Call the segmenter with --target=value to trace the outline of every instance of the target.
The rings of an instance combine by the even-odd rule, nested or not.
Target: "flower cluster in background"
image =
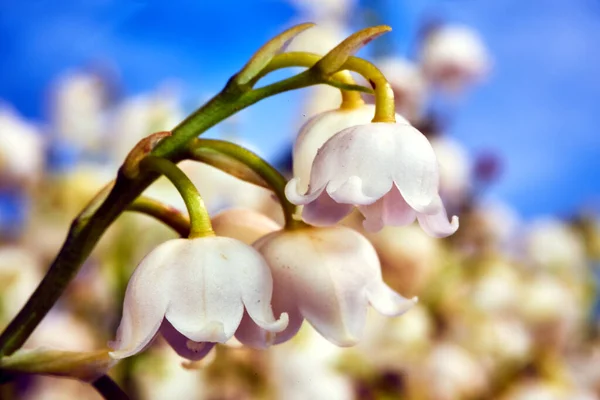
[[[449,215],[460,216],[460,230],[446,239],[432,238],[416,225],[386,227],[376,233],[363,222],[373,214],[360,209],[340,215],[341,225],[330,229],[320,240],[338,240],[375,248],[386,285],[407,298],[418,296],[420,301],[400,318],[385,318],[370,310],[360,342],[351,348],[336,347],[336,333],[328,333],[302,298],[295,299],[303,308],[289,318],[300,332],[285,342],[261,351],[241,346],[243,335],[216,346],[200,361],[184,360],[159,336],[143,354],[120,361],[111,374],[138,399],[390,399],[597,399],[600,395],[600,340],[597,322],[596,270],[600,262],[600,217],[583,212],[568,220],[551,216],[523,222],[509,204],[485,202],[483,193],[501,177],[502,161],[492,152],[471,157],[461,143],[448,135],[447,106],[467,95],[471,86],[485,80],[493,61],[478,33],[466,26],[435,24],[423,29],[415,59],[410,60],[385,53],[372,58],[391,83],[396,99],[396,112],[427,135],[439,163],[441,195]],[[40,124],[29,122],[6,102],[0,109],[0,329],[8,323],[38,284],[65,237],[70,221],[114,175],[132,146],[150,133],[170,129],[184,117],[179,88],[164,84],[148,94],[124,98],[110,77],[92,69],[65,72],[51,87],[48,105],[52,117]],[[134,268],[150,250],[177,235],[149,218],[126,213],[110,228],[65,294],[24,347],[48,346],[81,351],[102,347],[113,338],[120,320],[125,288]],[[286,247],[288,238],[272,234],[284,220],[270,191],[236,179],[209,166],[185,162],[180,165],[197,186],[213,218],[215,232],[250,244],[265,234],[258,247],[263,255],[292,266],[301,249]],[[319,25],[296,38],[287,48],[324,54],[344,38],[352,2],[296,0],[298,7]],[[84,384],[66,379],[22,376],[15,390],[20,399],[93,398],[98,394]],[[298,115],[309,117],[340,106],[339,90],[324,85],[307,90],[304,104],[298,106]],[[183,211],[186,207],[175,189],[163,177],[145,193]],[[294,165],[287,173],[299,176],[303,194],[310,172],[302,171],[303,150],[311,160],[327,137],[302,149],[294,148]],[[216,133],[252,149],[251,138],[236,138],[235,120]],[[282,287],[272,295],[276,319],[289,294]],[[373,107],[366,105],[369,112],[347,126],[369,123]],[[362,233],[371,243],[352,242],[353,230]],[[341,130],[340,121],[328,122]],[[311,286],[310,276],[301,277]],[[327,271],[336,280],[335,270]]]

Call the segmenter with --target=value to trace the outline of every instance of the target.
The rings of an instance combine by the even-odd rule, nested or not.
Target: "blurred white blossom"
[[[436,85],[453,90],[460,90],[467,85],[483,78],[490,68],[490,56],[478,33],[469,27],[461,25],[448,25],[439,27],[433,29],[424,40],[420,53],[420,60],[423,70],[429,81]]]
[[[152,133],[171,130],[183,119],[183,113],[180,107],[179,93],[173,87],[165,86],[153,92],[129,98],[117,106],[113,113],[111,120],[110,133],[111,148],[114,155],[114,161],[119,164],[123,162],[128,153],[138,141]]]
[[[42,279],[42,266],[40,261],[28,248],[11,245],[0,246],[0,326],[4,326],[10,319],[14,317],[24,304]]]
[[[398,57],[388,57],[376,61],[375,63],[380,70],[385,76],[394,91],[394,96],[396,112],[412,122],[418,121],[422,117],[425,110],[425,103],[427,99],[427,85],[424,77],[418,66],[406,59]]]
[[[45,159],[45,141],[41,134],[40,130],[36,126],[20,117],[16,112],[5,106],[0,106],[0,186],[7,183],[21,186],[34,183],[40,178],[43,171]]]
[[[450,342],[440,342],[434,346],[424,362],[423,369],[414,372],[414,379],[418,380],[418,385],[426,398],[434,400],[450,400],[474,397],[485,393],[488,383],[488,375],[474,356],[463,348]]]
[[[447,136],[437,136],[430,139],[431,145],[434,151],[439,164],[440,182],[440,194],[443,199],[456,207],[462,203],[469,194],[471,183],[471,168],[470,159],[465,148],[457,141]]]
[[[104,148],[108,136],[106,120],[107,100],[107,86],[98,75],[84,72],[68,72],[57,81],[53,90],[50,104],[54,135],[63,142],[74,146],[78,149],[90,152],[98,151]]]
[[[578,233],[564,223],[555,218],[535,221],[530,227],[525,241],[526,249],[526,255],[535,267],[560,274],[562,276],[572,276],[580,277],[585,267],[586,257],[583,239]]]
[[[351,380],[336,370],[336,366],[342,350],[319,335],[310,326],[304,326],[299,335],[294,340],[271,348],[273,363],[274,380],[277,393],[277,398],[295,400],[313,399],[318,400],[349,400],[354,399]]]

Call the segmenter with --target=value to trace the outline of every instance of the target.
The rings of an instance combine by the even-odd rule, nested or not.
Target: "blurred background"
[[[223,346],[202,369],[182,368],[180,359],[159,344],[146,354],[118,365],[114,376],[138,398],[243,398],[339,399],[356,398],[461,399],[596,399],[599,394],[596,270],[600,257],[600,113],[600,54],[594,49],[600,34],[600,3],[596,0],[492,0],[352,0],[90,1],[0,0],[0,327],[6,325],[34,289],[61,244],[71,220],[98,189],[111,179],[130,148],[144,135],[171,128],[220,89],[262,43],[295,23],[313,21],[319,25],[292,41],[289,49],[324,53],[359,28],[388,23],[394,30],[369,44],[360,54],[379,66],[394,87],[398,111],[429,137],[436,151],[442,174],[442,194],[450,212],[462,218],[459,233],[446,240],[432,240],[414,227],[390,228],[369,237],[381,257],[386,282],[406,296],[419,295],[421,303],[405,316],[390,321],[372,316],[364,343],[352,350],[338,350],[307,328],[298,341],[264,352]],[[111,228],[67,294],[28,343],[82,350],[98,348],[113,338],[120,314],[120,299],[132,269],[150,248],[175,234],[144,217],[125,215]],[[339,106],[339,92],[321,87],[284,94],[261,102],[210,130],[209,135],[242,143],[290,174],[293,139],[301,125],[316,113]],[[184,164],[214,214],[228,207],[249,207],[281,219],[267,192],[238,181],[208,167]],[[93,389],[65,380],[27,377],[1,394],[18,398],[77,398],[94,395]],[[183,204],[168,182],[158,181],[148,193],[181,208]],[[292,71],[279,71],[264,82],[291,75]],[[360,230],[359,216],[344,222]]]

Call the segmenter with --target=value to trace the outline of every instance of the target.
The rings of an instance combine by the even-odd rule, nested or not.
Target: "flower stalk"
[[[355,96],[361,97],[358,92],[374,93],[376,110],[375,115],[372,122],[395,122],[395,105],[394,94],[391,86],[381,71],[373,64],[363,59],[352,56],[347,57],[340,67],[340,71],[331,76],[325,75],[316,68],[321,59],[321,55],[304,52],[290,52],[277,55],[271,59],[271,61],[255,79],[256,80],[271,72],[282,68],[303,66],[310,67],[309,71],[313,72],[322,82],[342,89],[343,104],[341,108],[345,107],[344,103],[351,108],[355,108],[354,104],[362,105],[362,98],[358,104]],[[353,71],[363,76],[373,87],[372,91],[355,83],[348,71]]]
[[[129,205],[126,211],[136,212],[155,218],[171,228],[182,237],[188,237],[190,233],[190,222],[188,217],[183,214],[177,209],[154,199],[144,196],[140,196]]]
[[[395,102],[393,89],[381,71],[374,65],[366,60],[354,57],[349,57],[342,67],[343,69],[347,69],[358,73],[367,79],[373,88],[375,93],[375,115],[372,122],[385,122],[392,123],[396,122],[395,115]]]
[[[285,188],[287,181],[283,175],[267,162],[254,153],[240,146],[230,142],[212,139],[196,139],[188,145],[188,152],[187,156],[192,159],[196,159],[207,149],[224,155],[240,162],[250,169],[264,181],[277,197],[282,207],[285,220],[285,225],[286,229],[293,229],[298,226],[304,224],[294,218],[296,206],[289,202],[285,194]]]
[[[184,201],[190,217],[190,229],[189,238],[210,236],[214,236],[210,220],[210,216],[196,187],[183,171],[175,164],[167,159],[153,156],[149,156],[140,161],[140,170],[162,174],[172,182],[182,197]]]
[[[372,93],[369,89],[356,84],[350,73],[342,70],[333,74],[331,78],[323,80],[331,85],[339,88],[341,92],[342,100],[340,108],[347,109],[359,108],[364,102],[359,92],[363,92]],[[319,62],[322,56],[313,53],[303,52],[290,52],[274,56],[261,72],[253,79],[252,84],[256,84],[259,79],[272,72],[281,69],[292,67],[305,67],[310,68]]]

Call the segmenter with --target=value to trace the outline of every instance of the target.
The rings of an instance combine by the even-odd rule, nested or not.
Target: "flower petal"
[[[272,345],[284,342],[292,338],[297,333],[301,326],[304,319],[296,309],[295,312],[282,313],[282,315],[290,315],[288,326],[282,332],[274,333],[266,330],[260,327],[245,313],[239,328],[235,336],[240,342],[247,346],[255,348],[264,349]]]
[[[251,319],[249,315],[245,312],[239,327],[235,334],[235,338],[244,345],[254,348],[263,349],[268,348],[272,343],[273,345],[274,334],[257,326],[255,322]]]
[[[330,228],[308,228],[291,231],[276,232],[258,241],[255,245],[268,261],[272,270],[275,290],[274,303],[276,309],[281,306],[290,313],[297,307],[301,314],[317,331],[331,342],[341,346],[349,346],[354,344],[360,339],[364,325],[368,303],[364,287],[371,279],[381,279],[376,252],[366,238],[351,229],[340,227]],[[284,303],[288,299],[293,302],[293,306]],[[277,341],[286,339],[277,337]]]
[[[299,185],[305,191],[310,180],[312,165],[319,148],[321,148],[325,142],[337,133],[349,127],[365,124],[369,123],[373,117],[375,106],[370,104],[351,109],[337,109],[324,112],[317,115],[308,120],[301,128],[298,134],[294,145],[293,154],[293,168],[294,176],[300,179]]]
[[[381,196],[372,196],[366,195],[363,189],[363,180],[357,176],[350,176],[347,180],[337,187],[334,183],[330,183],[327,187],[327,191],[332,199],[339,203],[362,205],[371,204],[378,200]],[[386,183],[390,185],[394,184],[390,181]]]
[[[169,292],[168,287],[170,280],[164,265],[177,251],[184,239],[176,239],[162,244],[146,256],[138,266],[131,277],[126,290],[122,318],[115,341],[109,344],[115,349],[109,355],[116,359],[121,359],[138,353],[150,343],[160,328],[169,303]]]
[[[334,283],[334,290],[337,298],[325,305],[320,309],[316,307],[302,307],[301,310],[305,317],[315,329],[324,337],[331,342],[341,347],[347,347],[355,345],[360,341],[365,324],[368,302],[362,291],[352,289],[351,284],[348,288],[338,287]]]
[[[224,343],[233,336],[241,320],[244,311],[239,284],[244,280],[237,272],[239,260],[232,259],[238,250],[253,249],[234,239],[222,237],[205,237],[196,239],[186,240],[187,244],[180,249],[175,265],[163,265],[167,269],[171,269],[177,278],[173,279],[169,289],[171,302],[165,316],[175,329],[195,342],[213,342]]]
[[[175,351],[179,355],[191,361],[197,361],[205,357],[212,349],[215,345],[215,343],[209,342],[195,342],[190,340],[179,332],[165,319],[159,330],[163,337]]]
[[[381,199],[376,202],[370,205],[366,205],[358,206],[359,211],[362,213],[365,218],[363,224],[364,229],[368,232],[377,232],[384,228],[383,213],[383,200]]]
[[[389,193],[384,196],[383,201],[383,220],[385,225],[398,226],[404,226],[410,224],[416,220],[416,213],[405,200],[402,196],[397,186],[395,183]]]
[[[242,302],[249,317],[260,327],[271,332],[281,332],[287,327],[289,319],[287,313],[282,313],[278,319],[275,318],[271,304],[273,289],[273,281],[269,267],[260,253],[251,246],[244,245],[236,247],[235,251],[230,251],[228,257],[230,261],[235,267],[235,272],[237,276],[238,289],[241,295]],[[233,241],[235,239],[227,239]]]
[[[376,202],[372,204],[357,207],[365,217],[363,223],[363,227],[370,232],[379,232],[385,225],[398,226],[404,226],[413,222],[416,217],[416,213],[406,202],[402,197],[395,183],[389,192]]]
[[[332,136],[319,150],[312,165],[310,187],[319,187],[327,186],[327,191],[337,202],[351,204],[369,204],[375,201],[389,191],[392,183],[392,175],[395,156],[394,139],[388,134],[380,134],[378,125],[394,125],[392,124],[366,124],[345,129]]]
[[[403,198],[415,211],[423,213],[433,213],[437,212],[436,204],[431,204],[438,194],[439,184],[439,166],[433,148],[425,136],[415,128],[407,124],[388,124],[388,130],[393,131],[395,143],[394,145],[396,156],[394,160],[393,178]]]
[[[313,201],[318,198],[325,189],[325,184],[315,190],[311,189],[315,186],[310,186],[308,192],[304,194],[300,194],[299,187],[299,178],[292,178],[286,185],[285,190],[285,194],[288,200],[292,203],[296,205],[304,205],[309,203]]]
[[[416,214],[420,225],[425,232],[431,236],[440,238],[449,236],[456,232],[459,226],[459,221],[457,216],[452,217],[451,221],[449,221],[443,204],[437,213],[432,215],[422,214]]]
[[[302,315],[299,310],[295,309],[294,310],[288,311],[289,319],[288,325],[285,330],[276,334],[275,339],[273,344],[279,344],[287,341],[294,337],[300,329],[304,321],[304,317]]]
[[[324,190],[316,200],[304,206],[302,213],[302,217],[305,222],[317,226],[328,226],[333,225],[340,221],[352,211],[353,206],[349,204],[341,204],[334,201],[325,190]]]
[[[387,316],[398,316],[404,313],[414,306],[417,302],[419,300],[415,297],[408,299],[395,292],[382,281],[380,280],[374,282],[366,288],[367,292],[367,297],[371,305],[380,313]]]

